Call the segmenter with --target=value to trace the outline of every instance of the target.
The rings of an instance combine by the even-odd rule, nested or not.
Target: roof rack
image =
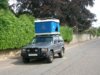
[[[36,33],[36,35],[59,35],[61,33],[59,32],[53,32],[49,33]]]

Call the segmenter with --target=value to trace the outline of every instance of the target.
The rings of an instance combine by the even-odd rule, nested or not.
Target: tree
[[[79,28],[79,32],[80,32],[87,29],[91,26],[91,24],[95,19],[94,20],[95,15],[88,10],[87,7],[88,6],[93,6],[94,2],[94,0],[17,0],[20,5],[20,8],[18,13],[19,15],[27,12],[30,13],[37,18],[45,18],[49,17],[56,18],[60,19],[62,24],[66,24],[70,26],[71,27],[77,26]]]
[[[90,34],[90,39],[92,39],[92,37],[96,37],[99,36],[98,28],[92,27],[89,28],[89,29],[85,31],[86,33]]]

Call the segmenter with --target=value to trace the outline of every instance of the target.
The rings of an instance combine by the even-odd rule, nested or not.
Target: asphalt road
[[[28,64],[24,64],[21,60],[20,58],[12,58],[8,60],[4,61],[1,61],[0,64],[0,75],[100,75],[100,39],[95,39],[95,40],[84,42],[86,43],[80,43],[82,44],[75,45],[67,49],[66,48],[66,52],[64,58],[57,58],[57,57],[56,55],[55,59],[52,64],[48,64],[44,61],[33,61]]]

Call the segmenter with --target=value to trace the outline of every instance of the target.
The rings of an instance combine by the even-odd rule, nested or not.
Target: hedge
[[[69,43],[73,38],[73,29],[67,26],[61,26],[61,27],[60,31],[61,29],[61,34],[64,40],[64,41]]]
[[[33,18],[31,16],[27,15],[23,15],[18,18],[13,15],[10,11],[0,10],[0,50],[4,49],[8,49],[19,48],[25,45],[31,41],[34,36],[33,21],[32,20]]]

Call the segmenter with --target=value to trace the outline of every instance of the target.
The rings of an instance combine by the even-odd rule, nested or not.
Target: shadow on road
[[[24,63],[21,58],[22,57],[19,57],[15,58],[9,58],[15,60],[11,63],[15,65],[38,65],[47,64],[51,64],[47,62],[46,59],[38,59],[30,60],[30,62],[28,63]],[[60,57],[56,56],[55,55],[54,60]]]

